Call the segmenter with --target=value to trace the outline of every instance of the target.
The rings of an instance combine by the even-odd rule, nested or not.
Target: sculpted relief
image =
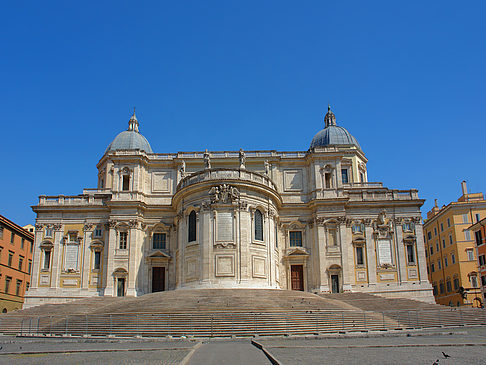
[[[209,190],[209,194],[211,199],[211,203],[228,203],[235,202],[239,199],[240,194],[237,188],[226,184],[222,184],[218,186],[214,186]]]

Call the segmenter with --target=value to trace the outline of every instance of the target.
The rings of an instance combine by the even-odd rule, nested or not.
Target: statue
[[[182,160],[180,170],[181,176],[184,177],[186,168],[186,165],[185,160]]]
[[[210,189],[209,194],[211,197],[211,201],[212,203],[217,202],[220,200],[220,191],[218,186],[215,186]]]
[[[209,154],[207,149],[206,148],[204,155],[204,159],[205,169],[211,169],[210,154]]]
[[[270,170],[270,165],[268,161],[269,160],[265,160],[264,163],[265,175],[267,175],[268,177]]]
[[[245,169],[246,158],[245,151],[244,153],[243,149],[240,149],[239,153],[240,169]]]

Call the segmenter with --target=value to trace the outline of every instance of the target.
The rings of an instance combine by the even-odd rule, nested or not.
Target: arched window
[[[254,219],[255,223],[254,227],[255,231],[255,240],[263,241],[263,216],[259,209],[255,211]]]
[[[196,241],[196,213],[197,212],[193,211],[189,214],[188,225],[188,242],[191,242]]]

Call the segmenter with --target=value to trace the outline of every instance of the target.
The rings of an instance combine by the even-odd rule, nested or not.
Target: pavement
[[[440,365],[467,364],[486,364],[486,325],[475,327],[441,328],[423,330],[365,333],[352,333],[337,335],[294,337],[270,337],[235,339],[201,339],[133,338],[129,339],[111,338],[58,338],[36,338],[0,336],[0,364],[88,364],[179,364],[183,365],[206,364],[271,364],[270,359],[274,359],[274,364],[420,364]]]

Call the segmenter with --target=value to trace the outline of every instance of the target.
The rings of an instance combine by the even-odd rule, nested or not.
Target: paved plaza
[[[441,328],[419,331],[405,331],[374,333],[352,333],[330,336],[255,338],[252,342],[251,338],[233,339],[127,339],[103,338],[22,338],[7,336],[0,337],[0,363],[19,364],[154,364],[250,364],[255,365],[271,363],[265,352],[278,364],[439,364],[486,364],[486,326],[473,327]],[[451,357],[444,357],[443,352]]]

